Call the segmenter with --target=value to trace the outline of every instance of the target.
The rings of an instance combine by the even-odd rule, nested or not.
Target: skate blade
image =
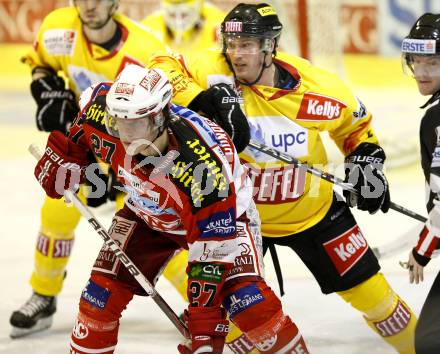
[[[37,323],[31,328],[21,328],[13,326],[10,335],[11,338],[14,339],[20,338],[34,333],[42,331],[51,327],[53,320],[53,316],[48,316],[50,317],[43,318],[37,321]]]

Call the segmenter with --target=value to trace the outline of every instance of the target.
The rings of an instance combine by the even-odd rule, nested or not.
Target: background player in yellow
[[[72,7],[57,9],[46,16],[38,32],[33,48],[23,59],[29,66],[32,71],[31,92],[37,104],[36,121],[39,130],[49,131],[58,130],[66,132],[77,111],[77,98],[84,89],[97,82],[113,80],[126,64],[131,63],[144,64],[154,52],[166,50],[165,46],[148,30],[116,11],[118,6],[118,0],[75,0]],[[75,208],[66,206],[64,201],[51,199],[47,197],[41,211],[41,226],[38,236],[35,253],[35,266],[30,280],[33,291],[31,298],[18,310],[11,315],[10,322],[13,327],[11,337],[19,337],[49,327],[52,321],[52,316],[56,309],[56,297],[61,290],[74,238],[74,231],[80,219],[80,214]],[[107,194],[101,194],[101,198],[88,199],[93,203],[98,204],[104,202]],[[99,159],[105,157],[108,147],[101,146]],[[123,194],[118,192],[117,206],[123,206]],[[98,115],[103,112],[91,112],[90,115]]]
[[[381,273],[378,262],[348,207],[355,206],[370,213],[388,210],[390,201],[387,181],[382,171],[385,155],[371,126],[372,115],[362,103],[340,79],[300,58],[276,52],[282,26],[273,8],[265,3],[255,5],[240,4],[229,13],[222,24],[223,52],[206,51],[179,64],[186,65],[187,77],[182,79],[176,72],[179,62],[170,58],[154,58],[152,65],[157,65],[169,72],[176,89],[174,101],[197,111],[204,111],[204,90],[226,83],[235,89],[249,122],[252,139],[293,156],[311,165],[325,166],[328,160],[320,134],[327,131],[346,158],[346,181],[352,183],[358,192],[358,196],[344,192],[345,199],[334,193],[331,183],[321,180],[315,180],[303,170],[282,163],[256,150],[246,149],[239,156],[247,162],[254,185],[254,197],[261,216],[264,251],[274,244],[288,247],[295,251],[315,277],[324,294],[335,293],[360,312],[373,331],[400,353],[414,353],[414,333],[416,317],[402,299],[394,292]],[[237,338],[229,338],[229,345],[236,352],[246,353],[252,350],[242,335]],[[185,80],[196,82],[201,87],[193,91]]]
[[[188,55],[192,53],[196,55],[199,50],[218,46],[218,38],[220,31],[220,25],[225,15],[222,11],[213,5],[205,2],[204,0],[161,0],[161,9],[146,17],[141,23],[148,27],[174,51],[184,55]]]

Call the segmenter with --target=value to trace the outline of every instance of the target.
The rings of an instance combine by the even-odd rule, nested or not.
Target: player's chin
[[[149,145],[144,142],[140,142],[136,140],[135,141],[129,142],[122,142],[123,145],[127,154],[133,156],[138,154],[145,150]]]
[[[91,20],[89,21],[84,21],[84,25],[89,28],[92,29],[97,30],[102,28],[105,24],[105,23],[101,21]]]
[[[419,80],[418,85],[418,87],[421,94],[424,95],[430,95],[434,93],[436,91],[431,82],[425,81],[427,82],[420,82]]]
[[[237,79],[243,82],[250,82],[249,78],[250,76],[248,70],[240,69],[242,70],[238,69],[240,70],[235,70],[235,75]]]

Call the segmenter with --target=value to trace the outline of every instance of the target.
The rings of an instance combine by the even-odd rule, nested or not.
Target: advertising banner
[[[412,26],[415,22],[422,14],[427,12],[440,13],[440,0],[378,0],[379,12],[379,50],[380,54],[393,56],[400,55],[402,39],[407,36]]]

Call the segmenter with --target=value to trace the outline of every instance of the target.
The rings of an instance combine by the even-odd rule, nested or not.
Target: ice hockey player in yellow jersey
[[[205,2],[204,0],[161,0],[161,9],[146,17],[141,23],[148,27],[174,51],[184,55],[188,55],[192,53],[196,55],[199,50],[219,46],[218,42],[218,38],[220,31],[220,25],[225,15],[222,11],[213,5]]]
[[[251,129],[251,139],[288,154],[307,164],[325,168],[327,156],[320,134],[328,133],[345,157],[346,181],[352,183],[358,192],[358,196],[345,191],[343,197],[334,193],[331,183],[313,177],[305,171],[283,163],[259,151],[247,147],[239,156],[247,162],[254,185],[254,196],[262,221],[263,251],[274,245],[286,246],[295,251],[314,276],[324,294],[336,293],[345,301],[361,313],[370,328],[400,354],[414,354],[414,332],[417,319],[409,307],[390,286],[380,271],[380,266],[349,208],[353,207],[373,213],[378,211],[387,212],[390,204],[388,183],[382,169],[386,157],[371,126],[372,116],[365,106],[338,77],[312,65],[303,59],[276,51],[282,26],[274,9],[265,3],[255,4],[240,4],[228,13],[222,24],[223,51],[207,51],[188,58],[155,57],[150,65],[160,67],[167,72],[175,88],[175,103],[187,106],[196,111],[207,112],[206,95],[216,86],[226,84],[235,89]],[[235,353],[264,352],[263,346],[252,349],[243,335],[236,334],[226,340]],[[195,83],[200,86],[194,90]]]
[[[77,100],[82,90],[97,82],[114,80],[119,72],[129,63],[145,64],[154,53],[167,50],[165,45],[149,30],[117,12],[118,0],[76,0],[71,7],[57,9],[47,15],[39,29],[33,48],[23,59],[29,66],[32,72],[31,92],[37,104],[36,122],[39,130],[48,131],[59,130],[65,132],[78,111]],[[61,291],[65,274],[65,270],[74,241],[74,231],[80,219],[80,215],[76,208],[67,206],[63,200],[46,198],[41,211],[41,224],[36,244],[34,269],[30,281],[33,293],[30,299],[19,309],[13,312],[10,321],[12,328],[11,337],[15,338],[50,327],[53,315],[56,310],[56,297]],[[98,198],[88,198],[89,205],[98,205],[107,199],[106,192]],[[123,193],[116,193],[117,208],[123,206]],[[109,148],[101,145],[99,158],[104,160]],[[103,112],[90,112],[91,115],[103,114]],[[111,186],[111,177],[107,183]],[[81,197],[85,200],[84,194],[80,193]],[[107,178],[102,173],[101,178]]]

